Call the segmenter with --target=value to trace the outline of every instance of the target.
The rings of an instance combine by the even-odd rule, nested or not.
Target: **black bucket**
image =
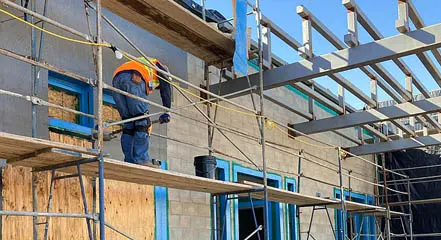
[[[212,156],[198,156],[194,158],[194,160],[195,172],[196,176],[207,178],[214,179],[215,175],[216,163],[216,157]]]

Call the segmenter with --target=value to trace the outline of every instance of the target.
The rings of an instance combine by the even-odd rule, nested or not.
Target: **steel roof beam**
[[[402,118],[437,112],[441,110],[441,97],[435,97],[433,98],[425,99],[413,102],[407,102],[388,107],[376,109],[370,109],[365,111],[352,113],[345,115],[317,120],[304,123],[294,124],[294,128],[306,134],[310,134],[351,127],[366,124],[385,121],[389,121]]]
[[[349,148],[348,151],[353,154],[358,155],[367,155],[371,154],[389,152],[402,150],[415,148],[419,148],[437,145],[441,145],[441,133],[432,135],[417,137],[385,142],[372,144],[365,144],[358,146]]]
[[[304,60],[264,72],[264,80],[265,78],[264,89],[266,90],[286,85],[290,83],[303,81],[351,69],[357,68],[371,64],[426,51],[433,48],[441,47],[441,24],[437,24],[421,29],[372,42],[348,49],[344,49],[316,57],[310,60]],[[249,87],[246,77],[242,77],[235,80],[224,83],[222,87],[224,94],[245,89]],[[258,73],[249,75],[252,86],[258,84]],[[213,84],[211,88],[214,93],[218,88],[218,84]]]
[[[409,11],[409,16],[412,21],[414,25],[417,29],[425,27],[425,24],[422,18],[411,0],[402,0],[406,2],[407,2]],[[431,51],[433,54],[438,63],[441,64],[441,53],[439,49],[432,49]]]

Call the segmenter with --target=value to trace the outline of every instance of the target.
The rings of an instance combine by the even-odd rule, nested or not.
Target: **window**
[[[93,92],[91,86],[82,82],[57,73],[49,72],[48,85],[48,96],[49,102],[65,107],[93,115]],[[72,133],[82,135],[90,135],[90,130],[93,126],[93,119],[73,113],[61,110],[57,108],[49,107],[48,111],[49,119],[49,126],[51,130]]]
[[[214,199],[213,219],[216,219],[216,239],[223,240],[227,240],[231,239],[231,219],[230,204],[230,200],[227,200],[226,195],[222,195]],[[217,163],[216,167],[215,178],[222,181],[230,181],[230,166],[228,161],[217,159],[216,162]]]
[[[241,197],[238,199],[234,200],[233,209],[234,207],[234,224],[235,230],[234,235],[236,240],[243,239],[256,229],[254,222],[249,219],[253,219],[251,203],[248,197]],[[268,211],[269,227],[269,231],[270,239],[275,240],[279,240],[284,238],[282,233],[283,225],[283,211],[281,203],[274,202],[270,202]],[[259,171],[233,163],[233,182],[239,182],[244,180],[258,183],[262,183],[263,173]],[[263,225],[263,201],[261,200],[253,199],[254,208],[257,219],[258,225]],[[277,188],[282,188],[282,181],[280,175],[274,174],[268,174],[268,185]],[[252,239],[257,239],[255,234]],[[264,232],[260,231],[262,237]]]
[[[346,223],[343,223],[340,215],[342,210],[335,210],[336,222],[336,232],[338,240],[342,240],[338,233],[341,226],[344,228],[344,232],[345,236],[353,236],[360,240],[376,240],[375,224],[375,220],[373,216],[366,216],[362,214],[354,214],[346,216]],[[350,200],[354,202],[372,205],[375,203],[372,196],[355,193],[351,192],[351,196],[349,198],[349,192],[345,190],[344,194],[346,200]],[[334,189],[334,196],[336,199],[340,199],[340,189]]]
[[[298,235],[299,233],[298,228],[299,230],[298,222],[296,205],[292,204],[286,204],[286,230],[287,240],[295,240],[299,239]],[[296,192],[296,180],[292,178],[285,177],[285,189],[292,192]]]

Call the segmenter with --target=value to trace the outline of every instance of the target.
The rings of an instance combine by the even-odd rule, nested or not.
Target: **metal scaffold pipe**
[[[256,0],[256,18],[258,29],[258,49],[259,75],[259,81],[260,111],[259,113],[260,117],[260,125],[259,125],[261,137],[262,159],[263,180],[264,186],[264,211],[263,215],[264,219],[264,223],[263,227],[264,233],[264,239],[269,240],[269,223],[268,214],[269,214],[268,210],[269,206],[268,197],[268,187],[267,170],[267,166],[265,156],[266,152],[265,145],[265,127],[264,108],[264,93],[263,64],[262,31],[261,18],[262,20],[262,15],[260,7],[260,0]]]
[[[105,213],[104,198],[104,157],[103,159],[104,151],[104,137],[103,114],[103,49],[101,45],[98,45],[96,53],[97,57],[97,104],[97,118],[98,136],[97,147],[99,150],[99,167],[98,171],[99,179],[99,219],[100,239],[105,240],[105,218],[104,211]],[[101,17],[102,11],[101,0],[96,0],[97,8],[96,15],[97,37],[97,44],[102,44],[102,21]]]

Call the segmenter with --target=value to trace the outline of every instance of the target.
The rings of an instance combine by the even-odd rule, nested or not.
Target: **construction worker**
[[[153,90],[159,89],[162,101],[164,107],[171,108],[171,88],[169,82],[163,81],[170,78],[152,68],[147,67],[150,63],[143,57],[138,59],[146,64],[145,65],[133,60],[120,65],[114,72],[112,85],[116,88],[142,98],[147,99]],[[148,117],[143,119],[123,124],[123,133],[121,137],[121,142],[122,150],[125,156],[124,162],[139,164],[153,167],[157,167],[158,163],[154,159],[150,159],[148,152],[149,147],[150,135],[152,128],[152,123]],[[133,98],[114,92],[113,95],[117,108],[122,119],[127,119],[148,114],[149,104]],[[171,114],[165,113],[159,116],[159,124],[169,123]],[[168,72],[167,67],[155,59],[149,59],[150,62],[154,64],[160,69]]]

